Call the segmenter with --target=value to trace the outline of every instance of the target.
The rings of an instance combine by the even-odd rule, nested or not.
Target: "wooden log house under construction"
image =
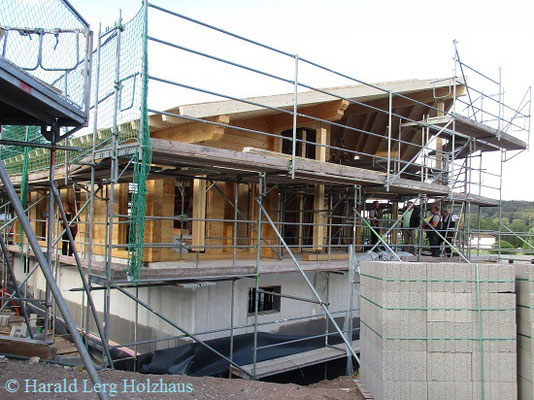
[[[93,86],[83,105],[85,122],[37,120],[23,106],[28,92],[2,81],[14,94],[4,102],[14,109],[2,116],[2,163],[10,178],[3,182],[5,223],[2,230],[18,281],[24,280],[27,295],[40,302],[39,312],[47,322],[56,314],[57,302],[66,302],[59,309],[63,317],[91,336],[103,365],[112,365],[111,354],[135,359],[142,353],[196,342],[212,352],[211,339],[228,338],[230,348],[216,355],[228,362],[229,374],[257,379],[359,354],[359,260],[372,257],[408,261],[428,261],[428,243],[419,227],[416,243],[403,243],[400,222],[407,200],[419,205],[423,219],[433,204],[457,214],[461,220],[451,237],[454,262],[495,263],[502,255],[483,255],[470,242],[482,232],[470,221],[482,207],[500,207],[503,163],[528,147],[530,89],[516,109],[503,103],[501,82],[479,74],[500,96],[489,96],[471,86],[463,71],[469,67],[461,61],[455,48],[455,76],[442,79],[417,79],[368,84],[295,56],[296,62],[348,81],[346,86],[318,88],[252,68],[252,72],[293,85],[294,92],[243,98],[181,83],[169,70],[166,76],[154,76],[149,67],[158,61],[149,57],[156,46],[240,68],[240,64],[149,35],[150,13],[161,13],[181,22],[183,16],[147,3],[133,19],[96,36],[94,50],[88,45],[86,59],[46,84],[57,89],[48,95],[70,103],[75,97],[65,82],[85,67]],[[308,337],[325,341],[318,349],[271,358],[257,342],[261,334],[280,334],[302,342]],[[217,96],[216,100],[158,110],[150,91],[157,84],[167,86],[169,100],[175,87]],[[43,78],[19,69],[9,57],[10,34],[0,37],[0,46],[7,47],[0,69],[37,88]],[[233,342],[240,335],[252,335],[251,361],[240,365],[233,360]],[[77,225],[72,255],[62,253],[65,224]],[[37,116],[60,113],[34,91]],[[369,210],[373,201],[379,201],[382,212],[380,227],[369,227]],[[29,225],[13,207],[15,189],[23,200]],[[288,58],[294,56],[261,44],[262,49]],[[47,265],[54,277],[36,271],[38,263]],[[63,221],[62,210],[72,204],[70,221]],[[47,290],[55,284],[60,292],[51,300]],[[369,244],[374,231],[380,236],[378,247]],[[508,233],[498,230],[499,241]],[[2,285],[9,286],[7,272]],[[65,318],[66,306],[73,316]],[[329,347],[330,337],[339,341]],[[214,29],[223,36],[229,32]]]

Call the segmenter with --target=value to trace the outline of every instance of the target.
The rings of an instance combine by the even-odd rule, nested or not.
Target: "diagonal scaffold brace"
[[[79,255],[75,243],[69,221],[67,218],[61,199],[60,194],[56,186],[55,182],[50,182],[50,187],[54,197],[55,197],[60,216],[71,247],[82,282],[83,287],[87,297],[89,307],[93,316],[108,362],[111,368],[113,368],[113,361],[110,353],[108,340],[104,333],[97,311],[92,298],[90,285],[89,285],[87,277],[84,273]]]
[[[19,221],[38,262],[44,277],[48,284],[63,318],[66,326],[79,353],[82,361],[94,386],[101,385],[101,382],[89,353],[84,344],[73,318],[54,277],[52,271],[33,231],[28,218],[25,214],[14,187],[5,168],[3,161],[0,161],[0,179],[18,217]],[[107,394],[99,391],[98,394],[100,400],[108,400]]]
[[[278,238],[290,256],[292,260],[310,288],[315,298],[317,299],[324,311],[343,341],[351,355],[353,356],[357,363],[360,363],[359,358],[353,348],[351,341],[347,339],[347,337],[339,326],[330,312],[326,304],[318,293],[295,257],[293,253],[287,244],[260,200],[256,199],[261,210],[264,214],[272,228],[275,232]]]
[[[28,330],[31,339],[34,339],[34,335],[32,329],[28,315],[26,303],[18,285],[15,277],[15,273],[13,265],[11,260],[9,257],[9,253],[6,244],[5,244],[3,235],[0,235],[0,244],[1,248],[4,258],[6,266],[7,266],[11,281],[13,285],[14,289],[13,293],[20,299],[21,303],[21,308],[24,320]]]

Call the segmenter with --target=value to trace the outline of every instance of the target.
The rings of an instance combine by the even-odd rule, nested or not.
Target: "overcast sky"
[[[534,83],[534,31],[534,0],[478,1],[368,1],[268,0],[204,0],[186,1],[154,0],[155,4],[206,22],[314,61],[368,82],[378,82],[404,79],[449,77],[453,75],[453,39],[457,39],[462,60],[494,78],[498,78],[498,67],[502,67],[502,78],[507,103],[516,106],[525,90]],[[189,42],[191,46],[197,46],[215,51],[228,50],[224,55],[243,61],[247,59],[268,69],[286,68],[291,80],[291,68],[272,60],[261,62],[252,51],[241,51],[207,36],[196,36],[202,43],[195,43],[188,27],[175,31],[156,16],[149,20],[150,27],[158,36],[177,43]],[[534,151],[522,153],[504,165],[503,199],[534,200]],[[140,7],[140,0],[71,0],[71,4],[85,17],[96,32],[99,21],[105,26],[113,24],[122,8],[124,20],[130,19]],[[253,89],[284,92],[290,91],[276,86],[252,85],[245,80],[240,91],[232,95],[256,95]],[[170,60],[162,53],[155,52],[156,56],[150,59],[151,69],[157,62],[160,68],[175,69],[181,63]],[[340,84],[337,80],[303,71],[303,76],[317,85]],[[204,72],[196,69],[196,77],[186,70],[181,76],[187,81],[193,80]],[[204,79],[204,87],[218,85]],[[493,158],[488,158],[487,166],[497,164]],[[192,96],[184,103],[193,103],[198,99]],[[172,105],[184,104],[183,100]]]

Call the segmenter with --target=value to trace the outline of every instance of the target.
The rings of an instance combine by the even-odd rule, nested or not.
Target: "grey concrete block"
[[[468,382],[472,381],[471,366],[471,353],[440,352],[427,352],[427,377],[428,381],[441,382]]]
[[[517,383],[513,383],[501,382],[498,383],[494,382],[485,382],[482,389],[482,386],[480,382],[472,382],[473,392],[473,399],[482,399],[482,390],[484,391],[484,400],[517,400]]]
[[[533,381],[519,376],[518,381],[518,399],[521,400],[534,399],[534,386]]]
[[[452,384],[449,382],[428,382],[427,387],[427,400],[455,400],[454,393],[451,389]]]
[[[483,352],[484,378],[484,382],[504,382],[513,383],[517,382],[517,362],[516,355],[512,353],[503,353]],[[474,351],[472,355],[472,373],[473,381],[477,382],[481,381],[482,376],[481,364],[482,360],[480,351]]]

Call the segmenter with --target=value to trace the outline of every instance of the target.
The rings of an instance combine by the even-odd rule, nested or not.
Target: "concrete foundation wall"
[[[193,333],[204,332],[230,327],[232,285],[231,281],[221,281],[212,286],[193,288],[188,288],[181,285],[130,288],[126,290],[135,295],[138,290],[138,297],[181,327]],[[136,303],[116,290],[112,290],[110,296],[110,340],[122,344],[136,341],[135,326]],[[307,274],[324,301],[328,298],[330,312],[334,312],[348,309],[349,289],[347,274],[329,274],[318,272]],[[73,292],[68,289],[81,287],[81,281],[76,267],[62,265],[57,268],[57,282],[77,324],[81,326],[82,316],[85,311],[82,292]],[[281,297],[280,311],[270,311],[259,315],[259,324],[285,319],[321,315],[323,311],[320,305]],[[182,334],[178,330],[139,305],[138,312],[137,341],[168,337]],[[280,286],[283,294],[315,300],[311,291],[300,273],[286,273],[261,276],[259,287]],[[326,324],[324,317],[314,317],[303,320],[279,322],[259,327],[259,331],[286,334],[315,334],[324,333]],[[234,327],[254,324],[254,315],[248,313],[248,290],[256,286],[254,279],[247,278],[236,281],[234,291]],[[44,298],[45,281],[39,269],[28,281],[28,292],[37,298]],[[181,344],[179,340],[172,340],[138,347],[139,353]],[[93,291],[93,300],[101,318],[103,314],[105,290]],[[20,282],[25,276],[19,256],[15,258],[16,279]],[[199,336],[205,340],[229,336],[228,330]],[[234,334],[253,333],[253,327],[234,330]],[[356,290],[354,298],[354,318],[359,316],[357,308],[358,294]],[[344,314],[336,314],[338,322],[342,325]],[[96,329],[92,326],[91,332],[96,333]]]

